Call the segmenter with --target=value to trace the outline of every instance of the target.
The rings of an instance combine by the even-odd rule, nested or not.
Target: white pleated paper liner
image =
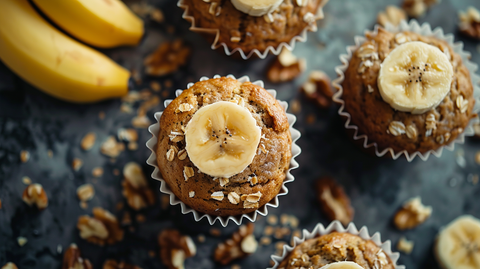
[[[292,140],[292,157],[290,163],[290,167],[287,172],[286,176],[279,194],[269,202],[250,213],[234,216],[216,216],[203,213],[197,211],[185,204],[179,199],[174,194],[170,189],[162,177],[161,173],[157,164],[156,149],[158,140],[157,135],[160,129],[160,119],[163,112],[157,112],[154,116],[157,122],[148,128],[149,132],[152,134],[152,138],[147,141],[146,145],[152,152],[146,163],[156,168],[152,174],[152,178],[161,182],[160,192],[170,195],[170,205],[180,205],[182,214],[192,213],[196,222],[206,217],[211,226],[218,220],[224,228],[230,220],[239,225],[242,223],[243,217],[253,222],[256,220],[258,214],[264,216],[268,214],[268,207],[272,207],[275,208],[279,206],[279,201],[278,197],[288,194],[288,189],[285,184],[294,181],[294,178],[290,171],[299,167],[298,163],[294,160],[301,152],[300,147],[295,143],[301,136],[299,131],[293,128],[296,118],[293,114],[287,113],[287,117]],[[288,102],[277,100],[286,113],[288,106]],[[251,81],[248,76],[244,76],[236,80],[243,82]],[[263,88],[264,86],[263,81],[258,80],[253,82],[252,83]],[[276,90],[267,90],[275,99],[276,96]],[[164,106],[167,107],[173,100],[169,99],[164,101]],[[181,94],[183,90],[176,90],[176,98]],[[211,79],[207,77],[202,77],[199,81]],[[194,83],[188,83],[187,89],[193,86]],[[226,77],[236,79],[233,75],[229,75]],[[215,75],[214,78],[220,78],[220,75]]]
[[[366,38],[363,36],[355,36],[355,45],[346,47],[347,53],[340,55],[341,65],[336,67],[335,70],[339,77],[332,82],[333,85],[337,90],[333,97],[333,101],[341,105],[337,113],[346,118],[345,128],[354,131],[353,139],[363,141],[363,147],[367,149],[373,147],[375,151],[376,156],[381,157],[385,155],[389,155],[395,160],[404,155],[408,162],[411,162],[416,156],[425,161],[433,154],[437,157],[441,157],[444,147],[452,152],[456,143],[463,144],[465,140],[465,136],[474,136],[473,124],[479,121],[478,117],[470,120],[463,133],[459,134],[450,144],[441,147],[435,150],[431,150],[424,153],[416,152],[410,154],[405,150],[396,153],[392,148],[379,149],[377,143],[368,140],[368,136],[364,134],[358,134],[358,126],[351,124],[351,117],[349,113],[345,111],[345,104],[342,98],[343,90],[342,83],[345,78],[344,73],[347,69],[353,54],[359,46],[365,42]],[[410,31],[425,36],[433,36],[439,39],[444,40],[450,45],[454,52],[460,55],[463,63],[469,71],[474,89],[474,93],[475,105],[473,111],[476,115],[480,109],[480,90],[479,86],[480,78],[475,72],[479,66],[469,61],[470,53],[463,50],[463,42],[454,42],[454,36],[451,34],[444,34],[443,30],[439,27],[432,30],[429,23],[425,23],[421,25],[414,19],[409,22],[403,21],[397,27],[387,24],[388,25],[384,28],[390,32]],[[382,26],[376,25],[373,31],[374,34],[378,33],[378,29]]]
[[[184,10],[182,18],[190,22],[191,24],[190,30],[199,33],[215,35],[211,48],[213,51],[223,46],[224,52],[227,56],[230,56],[237,52],[239,53],[242,59],[246,60],[255,55],[261,59],[265,59],[269,53],[276,55],[280,54],[280,53],[284,47],[289,50],[293,51],[296,42],[305,42],[307,39],[307,31],[316,32],[318,28],[316,22],[316,21],[324,18],[323,11],[323,6],[330,0],[325,0],[321,1],[320,5],[315,18],[316,19],[315,23],[310,24],[302,30],[302,31],[299,35],[295,36],[288,42],[284,42],[280,43],[277,47],[269,46],[262,52],[256,49],[252,50],[247,55],[242,49],[238,48],[231,49],[224,43],[219,41],[220,30],[218,29],[196,27],[195,18],[189,14],[189,9],[188,5],[186,5],[184,0],[179,0],[176,5]]]
[[[280,264],[291,252],[295,247],[307,240],[311,239],[327,234],[334,232],[347,233],[359,236],[360,237],[365,240],[370,240],[383,250],[384,253],[390,258],[396,269],[405,269],[405,266],[396,264],[400,256],[399,252],[392,252],[391,248],[391,244],[390,240],[383,242],[381,240],[381,236],[379,232],[374,233],[371,237],[368,231],[368,228],[364,226],[359,230],[356,227],[354,223],[350,223],[347,228],[344,228],[342,224],[338,221],[332,221],[326,228],[320,223],[316,225],[312,232],[310,232],[303,228],[302,234],[302,238],[294,237],[294,242],[293,246],[289,245],[283,245],[283,252],[281,256],[271,255],[271,258],[274,262],[274,266],[268,269],[277,269]]]

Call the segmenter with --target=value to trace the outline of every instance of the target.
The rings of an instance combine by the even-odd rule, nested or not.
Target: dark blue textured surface
[[[140,212],[148,218],[145,223],[135,222],[135,212],[128,209],[115,211],[115,204],[124,200],[121,194],[121,176],[113,176],[113,169],[122,169],[125,162],[134,161],[142,164],[147,175],[151,173],[151,168],[144,164],[150,152],[143,145],[150,137],[146,129],[140,129],[139,149],[135,151],[125,150],[114,163],[99,153],[100,143],[123,127],[131,127],[131,115],[121,113],[119,99],[91,105],[73,105],[56,100],[38,91],[24,82],[0,63],[0,198],[3,204],[0,210],[0,267],[8,261],[14,261],[20,269],[39,268],[60,268],[62,254],[57,254],[57,245],[65,248],[74,241],[98,269],[106,258],[124,259],[145,268],[163,268],[158,257],[149,257],[148,250],[158,252],[156,237],[159,231],[167,227],[175,227],[192,236],[197,244],[198,254],[186,261],[186,268],[215,268],[212,256],[215,245],[230,235],[237,228],[233,223],[223,230],[220,238],[209,236],[210,227],[206,221],[194,222],[192,215],[181,215],[179,206],[162,209],[159,195],[156,206]],[[353,145],[345,134],[335,108],[323,112],[299,97],[297,89],[307,76],[307,72],[292,83],[274,84],[266,82],[266,88],[277,89],[279,99],[288,100],[299,98],[303,104],[295,126],[303,133],[298,143],[304,151],[297,159],[301,167],[293,172],[296,181],[287,185],[291,193],[280,199],[280,208],[271,210],[270,214],[294,214],[300,221],[300,228],[311,229],[319,222],[329,224],[318,208],[312,186],[318,176],[331,175],[346,188],[356,212],[354,221],[358,227],[366,225],[371,232],[380,231],[383,240],[391,239],[394,246],[402,235],[415,242],[414,252],[409,255],[402,254],[399,263],[410,269],[438,268],[432,253],[434,238],[440,228],[459,215],[468,213],[480,218],[480,184],[474,185],[467,179],[470,174],[480,174],[480,166],[475,163],[475,153],[480,150],[480,142],[469,138],[464,145],[456,146],[455,152],[445,151],[440,159],[433,156],[427,161],[385,160],[367,155]],[[176,7],[174,0],[150,1],[164,11],[166,19],[163,24],[149,23],[147,37],[140,47],[109,50],[105,53],[128,68],[141,70],[143,57],[152,51],[159,42],[181,37],[193,47],[192,57],[188,65],[173,75],[158,80],[170,93],[169,98],[174,97],[174,90],[205,76],[234,74],[236,76],[249,75],[252,80],[265,79],[265,69],[272,57],[266,60],[238,61],[210,50],[208,43],[198,35],[188,31],[189,24],[181,18],[182,10]],[[353,35],[361,35],[365,29],[373,28],[377,13],[389,4],[399,4],[399,1],[365,0],[330,0],[325,9],[326,19],[319,23],[319,32],[309,34],[307,43],[297,44],[294,54],[307,58],[308,69],[321,69],[335,78],[334,67],[340,64],[338,55],[345,52],[345,46],[353,44]],[[121,218],[125,210],[132,212],[134,232],[126,229],[125,239],[121,243],[106,247],[98,247],[80,239],[76,227],[78,216],[91,213],[93,206],[102,206]],[[480,63],[480,43],[457,35],[457,10],[473,5],[480,9],[478,0],[444,0],[419,21],[428,22],[434,27],[442,27],[446,33],[454,33],[457,40],[465,41],[465,50],[472,52],[472,62]],[[390,224],[394,213],[405,200],[417,195],[421,196],[425,204],[433,206],[433,216],[422,225],[412,231],[400,232]],[[27,207],[21,200],[21,194],[25,186],[21,180],[24,175],[44,186],[50,199],[49,207],[41,213]],[[273,243],[268,246],[261,246],[256,253],[244,260],[237,262],[244,268],[266,268],[275,249]],[[83,183],[93,183],[96,193],[87,210],[80,208],[75,189]],[[91,151],[85,152],[79,148],[81,138],[89,131],[97,133],[97,142]],[[85,161],[80,171],[74,172],[70,165],[74,157]],[[106,173],[95,181],[91,175],[92,168],[102,166]],[[254,235],[260,238],[267,218],[259,218]],[[19,159],[20,150],[29,150],[32,158],[23,165]],[[16,241],[17,236],[27,237],[28,243],[20,248]],[[145,78],[137,90],[148,87],[151,78]],[[198,243],[196,238],[200,234],[207,235],[206,243]],[[159,105],[147,115],[153,120],[153,111],[164,109]],[[315,116],[314,124],[307,123],[307,116]],[[174,83],[170,89],[164,85],[167,79]],[[100,120],[98,114],[105,111],[106,119]],[[176,29],[172,34],[166,30],[173,25]],[[48,157],[48,150],[53,150],[53,158]],[[158,189],[158,184],[152,180],[152,187]],[[462,155],[466,163],[464,167],[462,161]]]

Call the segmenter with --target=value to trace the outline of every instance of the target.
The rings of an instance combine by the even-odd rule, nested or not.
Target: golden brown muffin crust
[[[280,269],[306,268],[317,269],[331,263],[343,261],[351,261],[356,263],[366,269],[374,269],[378,268],[387,269],[394,269],[395,267],[393,263],[387,255],[373,241],[365,240],[358,236],[347,233],[332,232],[332,233],[311,239],[305,241],[293,249],[293,251],[282,261],[278,267]],[[382,263],[381,267],[378,266]]]
[[[323,0],[309,0],[306,6],[302,7],[298,6],[295,1],[290,0],[286,0],[280,5],[279,10],[272,13],[274,21],[270,23],[265,20],[263,16],[257,17],[251,16],[236,9],[233,5],[230,0],[213,0],[208,3],[202,0],[185,0],[186,5],[189,7],[189,12],[195,19],[195,27],[211,29],[219,29],[219,43],[224,43],[230,48],[240,48],[247,54],[254,49],[258,49],[261,53],[269,46],[277,47],[282,42],[288,42],[294,37],[300,34],[309,24],[303,19],[306,13],[311,13],[316,16],[317,11]],[[232,42],[231,37],[240,37],[240,42]],[[217,16],[217,9],[221,10]],[[211,9],[212,4],[215,8]]]
[[[474,117],[473,109],[475,102],[473,94],[473,88],[468,70],[462,62],[461,58],[445,41],[432,37],[423,36],[410,32],[401,33],[412,41],[421,41],[437,47],[451,57],[450,61],[453,67],[454,73],[450,91],[442,102],[435,108],[430,111],[417,115],[406,112],[396,111],[387,103],[383,100],[377,86],[377,81],[381,63],[394,48],[398,46],[395,34],[380,28],[377,34],[367,34],[365,42],[354,53],[345,74],[345,78],[342,84],[343,90],[342,98],[345,102],[345,111],[351,115],[351,124],[358,126],[359,135],[364,134],[368,135],[368,143],[376,142],[380,151],[390,146],[396,153],[405,150],[410,153],[417,152],[425,153],[430,150],[434,150],[453,141],[466,127],[470,119]],[[388,127],[392,121],[401,121],[405,126],[414,125],[418,135],[415,139],[408,138],[406,134],[397,136],[387,133]],[[378,56],[378,60],[372,60],[374,65],[363,72],[359,71],[363,60],[359,55],[360,48],[365,48],[372,45]],[[426,136],[426,122],[427,116],[432,113],[435,115],[436,125],[430,136]],[[461,95],[468,101],[468,108],[464,114],[460,110],[456,105],[456,98]]]
[[[292,143],[287,116],[277,101],[264,89],[249,82],[242,83],[234,79],[224,77],[198,82],[196,83],[171,102],[164,111],[160,120],[160,131],[158,135],[157,162],[164,179],[175,195],[187,205],[198,211],[214,215],[225,216],[242,214],[254,211],[259,207],[245,209],[242,202],[236,205],[229,202],[228,193],[235,192],[240,195],[245,194],[251,194],[260,191],[262,195],[258,205],[260,207],[274,198],[279,192],[287,173],[292,155],[291,150]],[[225,187],[220,186],[218,179],[214,181],[211,176],[201,173],[188,158],[181,160],[176,156],[173,161],[167,161],[166,154],[171,145],[175,145],[180,150],[185,148],[185,139],[178,142],[172,142],[168,136],[173,132],[182,132],[182,127],[186,126],[196,111],[203,106],[220,101],[233,100],[240,95],[245,101],[245,107],[251,112],[262,132],[262,136],[255,156],[251,164],[242,172],[229,178],[229,182]],[[185,166],[192,167],[194,171],[194,176],[185,181],[183,171]],[[211,198],[212,192],[221,191],[226,195],[222,201],[218,201]],[[187,112],[178,112],[178,107],[185,102],[192,105],[193,109]],[[253,175],[257,175],[258,183],[252,186],[248,180]],[[189,197],[190,190],[195,192],[194,197]]]

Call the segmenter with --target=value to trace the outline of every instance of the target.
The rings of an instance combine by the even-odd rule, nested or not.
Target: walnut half
[[[69,248],[65,251],[62,264],[62,269],[93,269],[92,265],[88,259],[84,259],[81,257],[81,253],[76,244],[71,244]]]
[[[459,12],[459,16],[460,20],[459,29],[461,33],[468,36],[476,39],[480,39],[480,13],[477,9],[473,7],[469,7],[466,12]]]
[[[338,220],[345,226],[353,220],[354,214],[354,210],[351,206],[350,200],[344,191],[343,187],[337,184],[336,184],[334,180],[328,177],[325,177],[318,180],[316,186],[318,195],[318,199],[320,203],[322,209],[327,216],[331,220]]]
[[[124,235],[124,231],[122,230],[116,217],[109,212],[101,208],[97,207],[93,209],[93,218],[86,215],[80,216],[77,223],[77,227],[80,231],[80,237],[94,244],[100,245],[109,244],[113,244],[122,240]]]
[[[123,170],[124,180],[122,183],[123,190],[122,193],[127,200],[128,205],[135,210],[139,210],[155,203],[155,196],[153,191],[149,187],[146,179],[140,166],[137,163],[131,162],[126,164]]]
[[[414,197],[405,202],[402,208],[398,211],[394,217],[394,223],[397,228],[401,230],[411,229],[421,224],[427,220],[430,216],[432,212],[432,206],[424,206],[421,201],[421,197]]]
[[[29,205],[29,206],[36,205],[38,209],[45,209],[48,205],[48,198],[45,191],[42,186],[43,185],[37,184],[31,184],[27,186],[22,195],[22,199],[25,203]]]
[[[255,252],[257,248],[258,244],[253,234],[254,230],[254,223],[247,223],[249,224],[240,226],[239,230],[234,233],[231,238],[220,244],[216,247],[214,254],[214,260],[219,263],[223,265],[227,265],[232,261],[238,259],[243,258]]]
[[[306,64],[305,59],[299,59],[289,50],[284,47],[278,57],[274,60],[270,66],[267,71],[267,77],[271,82],[276,83],[291,81],[301,74],[305,70]]]
[[[196,247],[192,239],[188,236],[182,235],[178,230],[170,229],[164,229],[159,235],[158,239],[160,247],[160,256],[163,263],[170,269],[184,269],[184,260],[195,255],[196,253]]]
[[[143,269],[135,265],[128,264],[122,261],[123,262],[118,262],[114,260],[106,260],[104,263],[102,268],[105,269]]]

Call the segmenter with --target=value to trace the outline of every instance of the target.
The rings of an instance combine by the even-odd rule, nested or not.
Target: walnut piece
[[[343,187],[337,184],[336,184],[334,180],[328,177],[325,177],[318,180],[316,186],[318,197],[319,203],[320,201],[321,208],[330,220],[338,220],[345,226],[353,220],[354,214],[354,210],[351,205],[350,200],[344,191]]]
[[[460,21],[459,25],[459,29],[461,33],[468,36],[476,39],[480,39],[480,12],[475,8],[471,6],[466,10],[468,11],[464,12],[459,12],[459,17]]]
[[[304,71],[306,66],[305,59],[299,59],[288,49],[284,48],[276,59],[271,64],[267,71],[267,77],[271,82],[276,83],[291,81],[301,74]]]
[[[64,253],[62,265],[61,269],[93,269],[92,265],[88,259],[84,259],[81,257],[81,253],[76,244],[71,244],[70,246]]]
[[[8,263],[1,267],[1,269],[18,269],[18,268],[14,263],[10,262],[8,262]]]
[[[409,254],[413,251],[414,243],[415,242],[407,240],[403,235],[399,240],[397,245],[397,249],[400,251],[405,252],[403,253]]]
[[[170,269],[184,269],[184,260],[195,255],[196,253],[196,247],[193,241],[189,236],[183,235],[177,230],[173,229],[164,229],[159,235],[158,240],[160,247],[160,256],[163,263]]]
[[[157,76],[162,76],[167,75],[173,73],[178,70],[178,68],[186,63],[191,52],[190,48],[186,46],[182,40],[178,39],[172,42],[165,42],[160,45],[153,53],[149,55],[144,59],[145,71],[148,75]]]
[[[404,0],[402,7],[410,17],[419,17],[423,16],[430,7],[439,2],[439,0]]]
[[[122,261],[123,262],[118,262],[110,259],[105,261],[102,268],[105,269],[141,269],[141,268],[135,265],[128,264]]]
[[[118,156],[125,148],[124,144],[122,143],[118,143],[114,136],[109,136],[106,141],[102,144],[100,149],[101,153],[107,156],[114,158],[118,157]]]
[[[321,108],[325,109],[331,106],[332,102],[333,92],[331,87],[331,83],[329,77],[325,73],[321,71],[315,70],[310,73],[308,81],[303,84],[300,90],[305,97],[309,100],[313,102]]]
[[[117,218],[109,212],[101,208],[97,207],[93,209],[93,217],[85,215],[84,216],[80,216],[77,223],[77,227],[80,231],[80,237],[87,240],[88,242],[99,245],[113,244],[122,240],[123,238],[124,232],[119,225]]]
[[[90,150],[93,146],[95,142],[96,138],[96,137],[95,133],[91,132],[89,132],[82,138],[81,143],[81,148],[86,151]]]
[[[128,205],[134,210],[138,210],[155,204],[155,197],[154,193],[150,188],[141,168],[140,165],[134,162],[131,162],[126,164],[123,170],[124,179],[122,182],[123,191],[122,192],[123,195],[127,200]]]
[[[45,191],[42,186],[42,185],[35,183],[36,184],[31,184],[26,187],[22,195],[22,199],[25,203],[29,205],[29,206],[36,205],[38,209],[45,209],[48,205],[48,198]]]
[[[249,224],[240,226],[239,230],[234,233],[231,238],[222,243],[218,244],[214,252],[214,260],[222,265],[226,265],[234,260],[244,258],[250,254],[254,253],[258,246],[258,244],[253,234],[254,230],[254,223],[247,223]]]
[[[394,223],[396,227],[400,230],[411,229],[421,224],[427,220],[430,216],[432,212],[432,206],[424,206],[421,201],[421,197],[415,197],[410,199],[404,203],[402,208],[395,214],[394,219]]]
[[[405,11],[395,6],[389,5],[391,6],[387,6],[385,11],[381,11],[377,16],[377,22],[381,25],[385,27],[388,23],[394,26],[398,26],[402,20],[406,20],[407,19],[407,15]]]
[[[22,150],[20,154],[20,159],[22,163],[26,163],[30,158],[30,153],[28,151],[24,150]]]
[[[89,200],[92,199],[95,193],[93,185],[89,184],[85,184],[80,186],[77,188],[77,195],[79,199],[79,200],[84,202]]]

